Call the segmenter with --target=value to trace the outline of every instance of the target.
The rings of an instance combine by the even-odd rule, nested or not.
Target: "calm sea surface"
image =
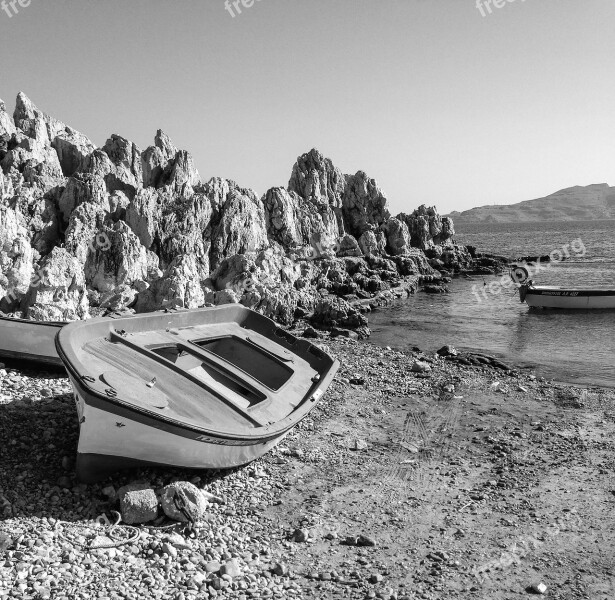
[[[483,295],[484,279],[479,276],[472,279],[453,279],[447,295],[418,294],[391,307],[370,314],[371,342],[398,348],[417,346],[426,351],[434,351],[446,343],[461,349],[488,352],[514,364],[535,366],[538,375],[570,383],[615,387],[615,311],[577,311],[531,310],[519,301],[518,293],[509,286],[500,293]],[[456,242],[476,246],[477,250],[513,257],[548,254],[569,245],[570,260],[551,265],[532,277],[537,284],[572,286],[605,286],[615,288],[615,221],[592,222],[456,225]],[[486,284],[502,280],[500,275],[484,277]],[[472,290],[481,290],[480,300]]]

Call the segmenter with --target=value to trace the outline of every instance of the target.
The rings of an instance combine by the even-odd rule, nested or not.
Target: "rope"
[[[135,542],[140,537],[140,531],[135,527],[127,525],[122,526],[130,533],[132,530],[132,535],[127,538],[118,537],[114,530],[119,526],[121,520],[121,516],[119,512],[115,511],[110,512],[116,515],[116,521],[110,527],[107,533],[107,537],[111,538],[114,542],[94,546],[89,542],[83,543],[67,538],[62,532],[58,532],[60,537],[71,544],[76,545],[91,551],[94,550],[115,548]],[[71,528],[94,528],[94,526],[85,524],[71,524],[65,523]]]

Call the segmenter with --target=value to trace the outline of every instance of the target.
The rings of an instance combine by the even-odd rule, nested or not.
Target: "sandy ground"
[[[613,446],[615,423],[614,394],[605,390],[583,390],[537,381],[525,372],[512,377],[490,368],[461,367],[438,359],[429,378],[423,379],[408,372],[411,357],[365,344],[335,342],[333,349],[345,363],[325,410],[318,412],[309,435],[297,438],[305,457],[290,460],[288,501],[271,510],[273,518],[285,520],[303,511],[314,529],[314,547],[298,552],[296,565],[300,571],[313,556],[312,572],[348,570],[382,575],[383,581],[363,590],[428,598],[513,598],[529,594],[531,584],[545,583],[548,598],[615,598],[615,491]],[[324,532],[336,532],[340,536],[367,534],[377,545],[363,550],[322,539]],[[321,583],[314,586],[321,597],[344,594],[337,583]],[[364,385],[344,384],[359,372],[365,375]],[[367,449],[351,451],[357,440],[367,441]]]
[[[68,383],[64,376],[9,369],[0,379],[0,436],[0,496],[1,532],[11,537],[0,549],[0,598],[209,598],[309,597],[324,598],[465,598],[514,599],[536,593],[530,586],[546,585],[545,598],[615,599],[615,395],[612,390],[579,389],[537,380],[527,371],[507,373],[491,367],[462,365],[431,355],[431,373],[412,374],[411,366],[416,356],[336,337],[319,341],[343,362],[338,377],[320,405],[278,448],[252,465],[231,472],[210,474],[158,469],[122,474],[102,484],[83,486],[74,481],[70,459],[76,448],[77,426]],[[227,501],[222,507],[213,505],[210,525],[174,559],[156,554],[165,532],[145,527],[139,542],[108,554],[67,547],[54,533],[55,522],[85,522],[114,507],[101,492],[104,486],[118,486],[138,478],[158,487],[176,479],[190,480]],[[209,560],[237,559],[242,571],[227,585],[209,575],[204,585],[195,585],[193,575]],[[77,575],[65,565],[86,560],[87,566]],[[41,539],[49,553],[41,559]]]

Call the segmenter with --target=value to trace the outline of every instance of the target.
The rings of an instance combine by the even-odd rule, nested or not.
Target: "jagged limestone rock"
[[[361,171],[347,176],[315,149],[297,158],[287,188],[272,188],[259,199],[253,191],[216,176],[203,184],[189,152],[177,148],[166,134],[159,130],[152,145],[142,152],[133,142],[114,134],[98,149],[88,138],[38,109],[25,94],[19,93],[12,119],[0,100],[0,210],[0,292],[16,289],[11,309],[21,308],[31,317],[47,319],[75,319],[133,307],[142,312],[172,306],[196,307],[209,303],[239,302],[287,324],[314,311],[316,322],[365,329],[365,318],[337,295],[351,300],[366,299],[398,285],[403,277],[435,274],[430,264],[456,272],[472,261],[466,249],[453,243],[453,222],[422,206],[411,214],[390,218],[385,195],[374,180]],[[34,276],[44,266],[52,281],[33,285]]]

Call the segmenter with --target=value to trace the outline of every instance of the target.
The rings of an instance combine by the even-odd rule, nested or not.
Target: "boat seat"
[[[149,409],[154,408],[162,410],[168,408],[169,401],[166,395],[155,387],[155,377],[152,381],[147,382],[140,378],[135,377],[119,371],[106,371],[101,376],[102,380],[121,396],[133,404]]]

